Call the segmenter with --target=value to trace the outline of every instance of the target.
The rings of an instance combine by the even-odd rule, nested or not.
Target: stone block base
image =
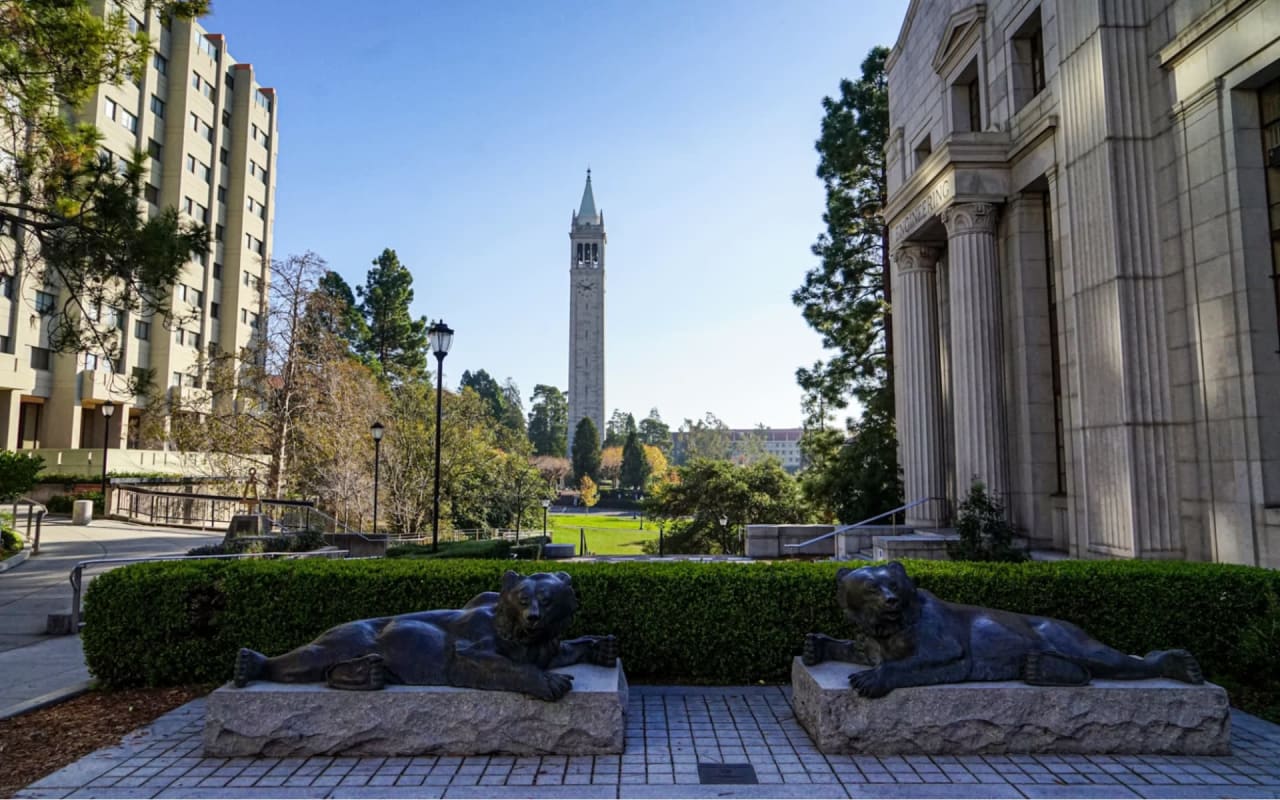
[[[612,668],[581,664],[554,671],[574,675],[574,688],[558,702],[543,702],[518,693],[426,686],[390,686],[378,692],[332,690],[321,684],[254,683],[240,690],[226,685],[208,696],[203,753],[209,757],[356,755],[368,756],[509,754],[518,755],[579,755],[623,753],[624,721],[628,690],[621,663]]]
[[[1005,753],[1143,754],[1217,755],[1230,754],[1230,720],[1227,693],[1213,683],[1195,686],[1169,680],[1129,681],[1096,681],[1085,687],[1038,687],[1019,682],[966,683],[896,689],[883,698],[863,699],[850,689],[847,676],[866,667],[827,661],[809,668],[797,657],[792,670],[793,704],[797,718],[823,753],[959,755]]]

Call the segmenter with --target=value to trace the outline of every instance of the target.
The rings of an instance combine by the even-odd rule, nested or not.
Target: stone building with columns
[[[891,135],[886,150],[897,418],[907,499],[928,498],[907,520],[921,529],[945,527],[974,480],[986,482],[1033,545],[1085,558],[1183,558],[1280,567],[1280,0],[912,0],[887,63]]]

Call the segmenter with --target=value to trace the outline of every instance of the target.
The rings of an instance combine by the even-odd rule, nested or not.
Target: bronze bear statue
[[[915,586],[899,562],[841,570],[837,574],[837,601],[860,635],[855,640],[839,640],[817,633],[807,634],[801,659],[807,665],[833,660],[872,666],[849,676],[851,687],[864,697],[881,697],[896,688],[962,682],[1022,680],[1037,686],[1075,686],[1088,684],[1092,678],[1125,680],[1167,678],[1195,684],[1204,682],[1199,665],[1190,653],[1183,650],[1154,651],[1139,659],[1098,642],[1074,624],[1050,618],[946,602]]]
[[[579,605],[568,573],[541,573],[525,576],[509,570],[503,576],[500,592],[482,592],[461,609],[427,611],[348,622],[329,629],[310,643],[273,658],[246,648],[239,650],[233,684],[240,688],[255,680],[294,683],[324,682],[334,689],[377,690],[388,684],[435,685],[520,692],[551,702],[564,696],[571,688],[573,677],[548,670],[583,662],[612,667],[617,663],[618,645],[614,636],[588,636],[561,642]]]

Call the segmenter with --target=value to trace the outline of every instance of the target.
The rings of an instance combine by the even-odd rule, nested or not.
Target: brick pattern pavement
[[[258,758],[222,759],[201,757],[204,700],[193,701],[129,736],[120,746],[100,750],[19,792],[18,797],[150,798],[155,797],[334,797],[602,797],[1050,797],[1280,797],[1280,727],[1236,711],[1233,715],[1233,755],[1226,757],[1021,755],[993,756],[823,756],[796,722],[784,687],[707,688],[633,687],[628,711],[626,751],[621,756],[547,757]],[[759,785],[700,785],[698,762],[752,765]]]

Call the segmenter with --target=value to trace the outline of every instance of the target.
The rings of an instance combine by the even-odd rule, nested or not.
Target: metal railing
[[[12,505],[13,525],[17,529],[20,517],[19,512],[19,506],[24,504],[27,508],[26,521],[26,540],[32,543],[31,556],[39,555],[40,537],[43,520],[48,512],[47,507],[43,504],[28,498],[23,497],[13,499]]]
[[[164,556],[93,559],[77,563],[70,572],[69,579],[72,586],[72,601],[70,614],[65,618],[61,615],[50,615],[47,626],[49,634],[77,634],[81,627],[81,604],[83,584],[83,575],[86,568],[107,564],[120,564],[166,561],[262,558],[300,559],[305,558],[345,558],[349,552],[344,550],[320,550],[305,552],[280,552],[236,554],[201,556]],[[64,619],[69,621],[62,625]]]
[[[259,512],[271,518],[274,527],[286,532],[316,531],[322,533],[356,533],[351,528],[316,508],[312,501],[266,499],[251,500],[241,497],[184,492],[165,492],[131,486],[112,486],[110,509],[112,516],[132,522],[156,525],[225,529],[234,515],[252,513],[255,503]]]
[[[800,548],[828,539],[857,528],[863,527],[884,518],[913,508],[927,502],[931,499],[926,497],[918,499],[877,515],[849,525],[839,527],[832,531],[803,542],[795,544],[784,544],[785,548]]]

